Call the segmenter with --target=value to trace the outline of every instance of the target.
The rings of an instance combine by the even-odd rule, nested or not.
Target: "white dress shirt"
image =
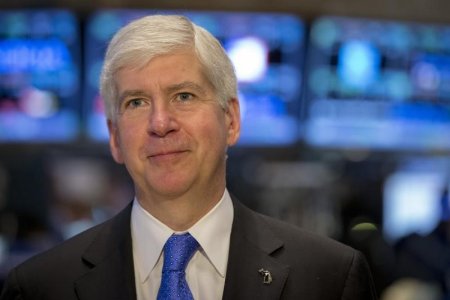
[[[194,299],[199,300],[207,300],[222,299],[227,265],[231,230],[233,219],[233,205],[229,194],[226,189],[219,203],[187,231],[197,240],[200,245],[199,249],[193,256],[186,269],[186,278]],[[168,238],[175,232],[143,209],[135,198],[133,205],[131,219],[131,226],[134,266],[137,300],[147,300],[156,299],[160,285],[163,262],[163,247]]]

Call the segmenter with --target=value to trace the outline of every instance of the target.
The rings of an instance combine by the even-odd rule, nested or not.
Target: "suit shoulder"
[[[109,239],[119,240],[117,232],[124,232],[123,228],[117,228],[122,227],[128,222],[129,225],[129,210],[125,209],[116,216],[85,231],[73,237],[68,239],[48,250],[34,256],[18,266],[18,270],[38,270],[39,268],[50,269],[51,267],[60,268],[61,264],[74,267],[81,264],[81,257],[86,250],[95,242],[96,244],[100,243],[104,244]]]
[[[30,268],[33,269],[37,268],[38,269],[43,266],[49,267],[53,263],[58,264],[65,263],[75,257],[79,258],[84,250],[87,249],[92,242],[104,228],[108,227],[110,221],[106,221],[82,232],[77,235],[66,240],[57,245],[30,258],[18,266],[18,269],[26,269]]]
[[[274,236],[283,241],[287,249],[291,249],[300,253],[309,253],[316,257],[321,255],[330,259],[333,257],[337,257],[348,256],[353,257],[357,251],[349,246],[346,245],[329,237],[318,234],[280,220],[264,215],[257,213],[258,217],[265,223]]]
[[[267,240],[277,240],[285,246],[284,249],[290,252],[302,253],[306,255],[319,256],[328,256],[335,257],[343,255],[353,257],[357,251],[350,247],[329,237],[323,236],[278,219],[268,216],[252,210],[241,203],[236,199],[233,199],[235,208],[235,223],[244,236],[251,237],[249,239],[254,241],[260,245],[264,245]]]
[[[342,299],[375,299],[377,298],[370,271],[368,264],[361,252],[333,239],[308,231],[266,216],[259,215],[259,218],[264,222],[275,237],[282,241],[283,247],[272,253],[273,257],[290,268],[290,275],[286,287],[286,294],[288,290],[294,294],[298,291],[298,282],[304,282],[309,290],[318,285],[327,287],[327,290],[311,290],[307,292],[311,294],[318,294],[317,298],[312,297],[308,299],[329,299],[331,294],[335,295],[342,294]]]
[[[116,216],[73,237],[52,248],[33,257],[16,267],[9,273],[5,285],[5,293],[17,293],[23,295],[23,299],[75,299],[73,284],[92,270],[92,267],[105,261],[112,257],[121,257],[124,252],[127,256],[131,250],[130,217],[130,205],[125,209]]]

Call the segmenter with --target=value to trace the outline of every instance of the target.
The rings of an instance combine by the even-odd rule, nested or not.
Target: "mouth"
[[[166,160],[178,158],[180,156],[188,152],[187,150],[176,150],[174,151],[164,151],[150,154],[148,157],[149,159],[154,160]]]

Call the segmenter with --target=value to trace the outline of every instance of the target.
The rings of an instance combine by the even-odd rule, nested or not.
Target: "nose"
[[[172,110],[170,106],[167,102],[157,100],[152,102],[152,107],[149,118],[148,134],[159,137],[164,137],[169,134],[178,130],[180,126],[176,120],[175,114]]]

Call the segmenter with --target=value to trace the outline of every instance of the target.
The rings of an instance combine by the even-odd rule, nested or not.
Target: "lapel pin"
[[[272,276],[270,272],[271,271],[266,270],[262,268],[257,271],[263,276],[263,283],[267,285],[271,284],[272,280]]]

